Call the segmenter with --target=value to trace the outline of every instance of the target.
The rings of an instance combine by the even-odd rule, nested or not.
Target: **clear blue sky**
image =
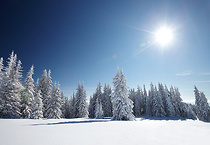
[[[112,79],[115,75],[117,65],[124,69],[124,73],[127,79],[127,83],[130,88],[136,88],[145,84],[148,89],[151,81],[157,85],[158,82],[179,87],[183,100],[190,102],[195,99],[193,91],[195,84],[201,92],[202,90],[210,101],[210,5],[210,0],[194,1],[163,1],[153,0],[143,1],[132,0],[126,1],[108,0],[104,1],[100,0],[91,1],[59,1],[51,0],[47,1],[31,0],[16,0],[12,1],[4,0],[0,0],[0,56],[6,60],[13,49],[18,54],[18,58],[23,62],[24,78],[32,63],[35,67],[35,72],[34,79],[41,76],[44,69],[51,69],[53,81],[59,81],[62,89],[66,95],[70,96],[77,86],[79,80],[84,81],[88,96],[92,94],[100,80],[103,85],[108,82],[112,87]],[[174,40],[166,49],[162,49],[157,43],[149,46],[154,40],[154,36],[146,31],[155,31],[164,24],[174,28]]]

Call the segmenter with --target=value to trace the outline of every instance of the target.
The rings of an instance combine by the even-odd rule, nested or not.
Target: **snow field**
[[[137,118],[137,121],[110,121],[110,119],[87,119],[80,118],[76,119],[53,119],[43,120],[21,119],[0,119],[0,145],[48,145],[85,145],[93,145],[141,145],[139,144],[146,145],[176,145],[180,144],[185,145],[208,145],[210,141],[209,139],[210,131],[210,123],[200,122],[202,121],[184,120],[152,120]]]

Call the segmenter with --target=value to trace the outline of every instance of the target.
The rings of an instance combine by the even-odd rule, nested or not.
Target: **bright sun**
[[[156,40],[161,46],[165,46],[169,44],[173,38],[173,33],[171,29],[166,27],[164,27],[160,28],[155,34],[156,38]]]

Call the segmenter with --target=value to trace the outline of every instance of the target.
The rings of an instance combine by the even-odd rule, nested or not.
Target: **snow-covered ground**
[[[78,119],[62,119],[58,120],[54,119],[46,120],[18,119],[0,119],[0,145],[87,145],[140,145],[144,145],[148,144],[153,145],[206,145],[210,145],[210,123],[205,123],[200,121],[186,120],[153,120],[138,118],[137,121],[110,121],[110,119],[84,119],[80,118]]]

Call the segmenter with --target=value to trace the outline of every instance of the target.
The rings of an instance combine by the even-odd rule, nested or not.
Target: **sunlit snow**
[[[196,145],[203,144],[201,145],[209,144],[210,123],[205,123],[200,121],[186,120],[165,120],[147,119],[137,118],[137,121],[110,121],[110,119],[80,119],[50,119],[46,120],[18,119],[0,119],[0,145],[48,145],[75,145],[73,144],[82,145],[88,144],[91,145],[139,145],[139,144],[146,145],[176,145],[180,144],[185,145]]]

